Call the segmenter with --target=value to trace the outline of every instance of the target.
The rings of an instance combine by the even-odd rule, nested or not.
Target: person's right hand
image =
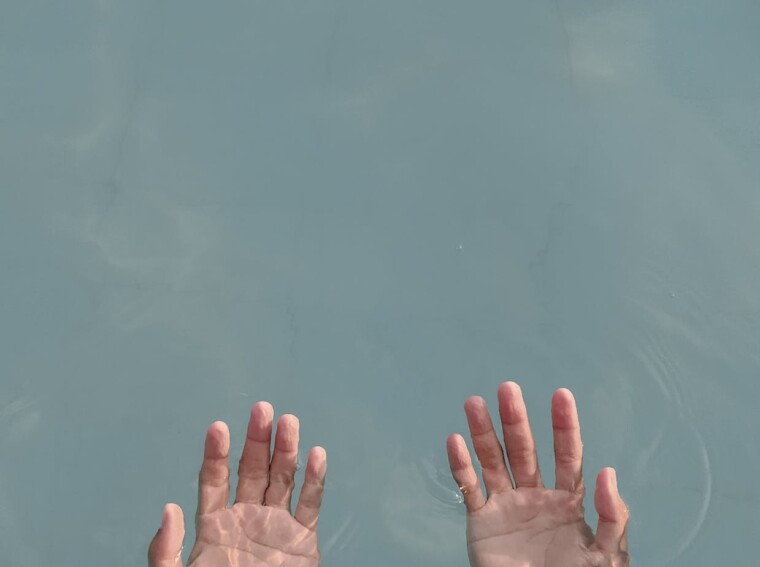
[[[448,438],[447,448],[452,474],[463,494],[467,512],[467,531],[468,553],[472,567],[629,567],[630,561],[627,551],[627,526],[629,512],[618,492],[615,471],[608,467],[597,475],[594,502],[599,517],[596,537],[584,519],[583,498],[585,493],[582,475],[582,446],[576,403],[568,389],[557,389],[552,400],[552,415],[556,469],[556,486],[554,490],[543,487],[534,441],[520,387],[515,382],[505,382],[498,389],[499,408],[508,461],[512,472],[511,477],[484,399],[471,396],[464,405],[474,447],[481,465],[488,498],[484,497],[464,439],[455,433]]]

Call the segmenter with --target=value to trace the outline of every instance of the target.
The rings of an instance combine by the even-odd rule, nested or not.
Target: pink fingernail
[[[166,504],[163,510],[162,517],[161,527],[162,529],[166,529],[170,520],[170,517],[169,504]]]

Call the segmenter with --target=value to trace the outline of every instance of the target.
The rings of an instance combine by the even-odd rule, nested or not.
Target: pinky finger
[[[460,434],[452,434],[447,441],[447,450],[449,462],[453,478],[461,490],[466,508],[468,512],[473,512],[481,508],[485,503],[485,499],[476,473],[473,466],[470,454],[464,439]]]
[[[185,533],[183,512],[180,507],[175,504],[168,504],[164,507],[161,527],[151,541],[148,552],[149,567],[182,567],[181,554],[183,541]]]
[[[324,485],[327,467],[326,452],[322,447],[313,447],[310,452],[307,462],[304,481],[299,498],[295,516],[296,520],[304,526],[312,530],[316,529],[324,491]]]
[[[604,468],[597,476],[594,501],[596,510],[599,516],[595,543],[598,550],[607,553],[627,552],[627,527],[629,516],[629,512],[618,491],[616,473],[613,468]]]

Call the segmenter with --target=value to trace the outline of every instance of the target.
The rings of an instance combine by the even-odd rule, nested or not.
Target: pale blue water
[[[141,565],[166,501],[179,502],[191,519],[204,430],[216,418],[230,423],[234,455],[239,454],[250,404],[261,398],[301,417],[303,448],[322,443],[329,453],[329,482],[320,527],[324,566],[465,566],[464,511],[448,473],[444,444],[449,432],[466,432],[461,402],[475,392],[494,402],[498,382],[515,378],[525,391],[546,479],[553,481],[549,397],[560,385],[573,388],[582,414],[588,482],[602,466],[614,465],[633,515],[630,538],[635,565],[649,566],[757,565],[760,391],[760,4],[755,1],[681,1],[352,2],[346,1],[3,1],[0,5],[0,555],[7,567]],[[186,553],[194,535],[189,520]]]

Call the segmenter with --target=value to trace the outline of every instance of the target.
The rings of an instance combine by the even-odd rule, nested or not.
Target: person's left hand
[[[252,409],[245,443],[238,471],[239,480],[234,504],[229,508],[229,431],[225,422],[215,422],[209,428],[206,436],[204,458],[199,477],[199,492],[196,519],[196,541],[189,558],[188,567],[318,567],[320,560],[317,537],[317,522],[323,494],[326,469],[326,454],[323,448],[315,447],[309,452],[304,481],[295,514],[291,514],[291,501],[298,455],[299,421],[294,415],[281,415],[277,425],[274,453],[269,461],[274,410],[268,402],[258,402]],[[149,567],[182,567],[181,553],[184,536],[184,520],[181,508],[175,504],[167,504],[164,509],[162,525],[151,542],[148,551]]]

